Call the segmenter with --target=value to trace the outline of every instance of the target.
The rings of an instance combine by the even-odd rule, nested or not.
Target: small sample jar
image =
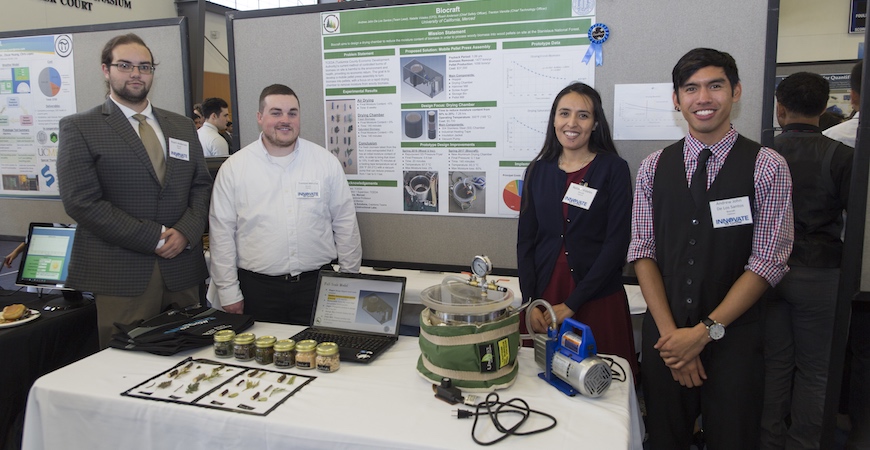
[[[253,359],[255,354],[255,348],[254,343],[256,336],[252,333],[242,333],[235,336],[233,340],[233,354],[235,358],[240,361],[249,361]]]
[[[261,336],[255,340],[255,360],[260,364],[270,364],[273,362],[274,352],[274,345],[277,340],[275,336]]]
[[[232,330],[221,330],[214,334],[213,341],[214,339],[214,353],[216,358],[228,358],[234,355],[233,344],[233,340],[235,336],[235,332]]]
[[[324,342],[316,346],[316,367],[319,372],[334,372],[338,370],[340,366],[339,352],[339,348],[337,344],[333,342]]]
[[[274,362],[275,366],[284,368],[295,366],[295,350],[296,344],[294,340],[290,339],[283,339],[277,341],[274,345]]]
[[[302,340],[296,344],[296,359],[295,363],[297,368],[302,369],[314,369],[316,366],[316,356],[315,349],[317,345],[317,342],[313,340]]]

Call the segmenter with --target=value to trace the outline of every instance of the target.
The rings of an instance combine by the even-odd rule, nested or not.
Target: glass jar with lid
[[[316,366],[316,356],[315,349],[317,345],[317,342],[313,340],[302,340],[296,344],[296,367],[300,369],[314,369]]]
[[[253,359],[255,355],[255,351],[254,342],[256,338],[255,334],[251,333],[242,333],[236,335],[233,340],[233,353],[236,360],[243,361],[249,361]]]
[[[339,346],[333,342],[323,342],[316,346],[316,368],[321,372],[334,372],[338,370],[340,366],[339,351]]]
[[[235,336],[235,332],[232,330],[227,329],[216,332],[213,337],[214,345],[214,353],[217,358],[228,358],[234,355],[233,346],[233,340]]]
[[[274,345],[274,364],[278,367],[286,368],[287,367],[291,367],[295,365],[295,350],[296,344],[294,340],[290,339],[283,339],[277,341]]]
[[[255,360],[260,364],[270,364],[273,362],[274,352],[274,345],[277,340],[275,336],[261,336],[255,340]]]

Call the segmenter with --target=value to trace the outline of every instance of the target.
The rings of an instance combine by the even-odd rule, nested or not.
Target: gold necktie
[[[159,181],[162,185],[165,173],[165,158],[163,148],[154,130],[146,121],[146,116],[139,114],[132,115],[139,123],[139,131],[140,137],[152,163]]]

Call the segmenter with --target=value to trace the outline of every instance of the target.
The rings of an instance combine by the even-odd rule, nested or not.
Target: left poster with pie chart
[[[59,123],[61,118],[76,112],[75,93],[73,39],[71,35],[61,34],[0,39],[0,197],[59,198],[56,170]]]

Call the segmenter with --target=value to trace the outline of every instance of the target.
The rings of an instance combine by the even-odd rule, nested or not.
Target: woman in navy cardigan
[[[618,156],[598,93],[585,83],[575,83],[563,89],[554,100],[549,117],[547,136],[542,149],[526,170],[524,178],[517,244],[520,285],[524,300],[543,298],[553,305],[559,323],[570,317],[590,326],[600,353],[615,354],[629,360],[633,373],[637,375],[637,363],[627,299],[622,282],[622,272],[629,244],[632,198],[630,172],[627,162]],[[545,333],[550,319],[537,309],[530,311],[532,328],[537,332]]]

